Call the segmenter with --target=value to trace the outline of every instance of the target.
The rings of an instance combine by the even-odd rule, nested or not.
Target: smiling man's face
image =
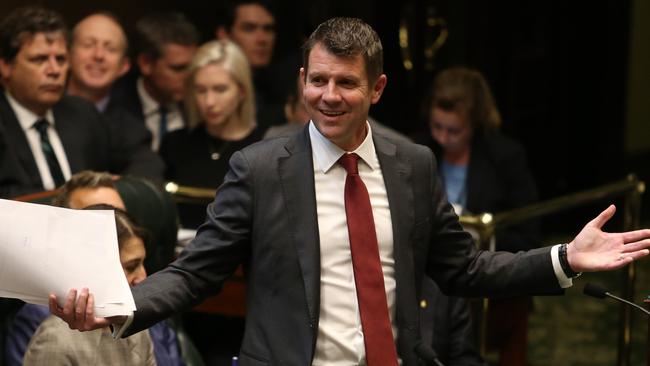
[[[318,129],[325,137],[344,150],[351,151],[360,145],[366,134],[366,123],[370,106],[378,102],[386,84],[386,75],[380,75],[374,83],[368,80],[365,63],[362,54],[349,57],[340,57],[329,52],[320,42],[314,46],[309,55],[308,70],[301,69],[301,77],[305,82],[303,97],[308,114]]]

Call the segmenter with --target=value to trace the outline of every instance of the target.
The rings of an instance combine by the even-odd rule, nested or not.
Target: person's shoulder
[[[377,130],[373,130],[373,138],[375,142],[375,145],[379,144],[379,149],[383,146],[394,146],[398,155],[405,155],[413,157],[418,157],[431,156],[432,152],[430,148],[415,142],[407,138],[385,133],[382,129]]]
[[[305,139],[309,139],[303,128],[291,134],[268,138],[255,142],[249,145],[241,150],[245,155],[258,156],[266,158],[277,155],[279,153],[286,153],[287,149],[291,150],[291,147],[295,145],[302,145],[305,143]]]
[[[368,120],[374,133],[377,133],[397,141],[408,142],[413,142],[413,140],[408,137],[400,132],[394,129],[383,124],[377,120],[371,117],[368,117]]]
[[[525,155],[525,150],[522,144],[510,137],[500,132],[494,132],[477,139],[476,147],[477,147],[479,151],[482,150],[494,159],[499,160],[507,160],[516,157]]]
[[[54,111],[64,111],[78,113],[84,115],[91,115],[98,116],[99,114],[94,104],[86,99],[76,96],[68,95],[64,95],[53,107]]]
[[[62,320],[54,315],[50,315],[38,326],[32,338],[32,343],[37,342],[54,342],[63,344],[67,344],[71,338],[75,338],[76,334],[70,330],[67,324]]]

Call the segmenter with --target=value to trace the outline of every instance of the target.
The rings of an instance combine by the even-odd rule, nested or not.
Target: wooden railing
[[[571,194],[528,206],[496,214],[486,213],[470,216],[461,216],[460,221],[463,226],[474,229],[479,234],[478,245],[483,249],[490,250],[494,239],[494,233],[498,229],[526,221],[546,216],[577,207],[603,200],[624,197],[623,210],[623,231],[638,229],[640,221],[640,213],[641,197],[645,190],[645,183],[638,180],[636,176],[630,175],[624,180],[581,192]],[[617,366],[629,366],[630,362],[631,324],[631,308],[622,304],[620,309],[617,362]],[[622,297],[631,301],[634,295],[636,274],[633,262],[622,271]],[[483,312],[480,339],[481,352],[485,355],[485,345],[486,315],[489,305],[489,300],[483,300]]]

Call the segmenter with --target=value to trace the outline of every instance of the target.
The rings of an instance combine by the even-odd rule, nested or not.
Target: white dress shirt
[[[143,114],[145,119],[145,124],[152,134],[152,140],[151,147],[153,151],[157,151],[159,149],[162,138],[160,135],[160,104],[148,94],[145,88],[143,80],[141,76],[137,81],[136,87],[141,102]],[[167,105],[167,133],[184,127],[183,115],[178,103],[171,103]]]
[[[347,173],[337,161],[345,152],[322,135],[311,122],[309,128],[314,166],[315,187],[320,245],[320,303],[319,326],[313,365],[365,365],[365,355],[364,338],[359,312],[348,233],[344,197],[344,190]],[[353,152],[359,155],[360,159],[358,164],[359,174],[368,191],[373,212],[389,312],[394,338],[397,334],[394,319],[396,298],[395,293],[396,286],[394,265],[392,224],[387,194],[380,165],[376,153],[369,124],[367,124],[368,134],[360,146]]]
[[[8,101],[15,114],[22,129],[25,135],[38,169],[44,189],[51,190],[56,188],[54,180],[52,176],[45,156],[42,149],[40,135],[34,126],[35,122],[43,118],[47,119],[48,127],[47,131],[49,140],[66,181],[71,177],[71,171],[64,148],[56,130],[54,116],[51,109],[46,112],[44,116],[39,116],[24,107],[18,102],[7,92],[5,94]]]

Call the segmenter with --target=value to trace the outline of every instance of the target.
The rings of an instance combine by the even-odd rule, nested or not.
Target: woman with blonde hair
[[[185,106],[189,123],[187,128],[171,132],[165,136],[159,152],[166,164],[166,178],[182,185],[210,188],[217,188],[222,182],[229,167],[228,162],[234,152],[262,138],[263,132],[256,127],[255,102],[250,66],[245,56],[236,44],[227,40],[209,41],[201,46],[190,64],[185,97]],[[180,205],[179,214],[182,226],[196,229],[204,220],[205,208],[199,205]]]

